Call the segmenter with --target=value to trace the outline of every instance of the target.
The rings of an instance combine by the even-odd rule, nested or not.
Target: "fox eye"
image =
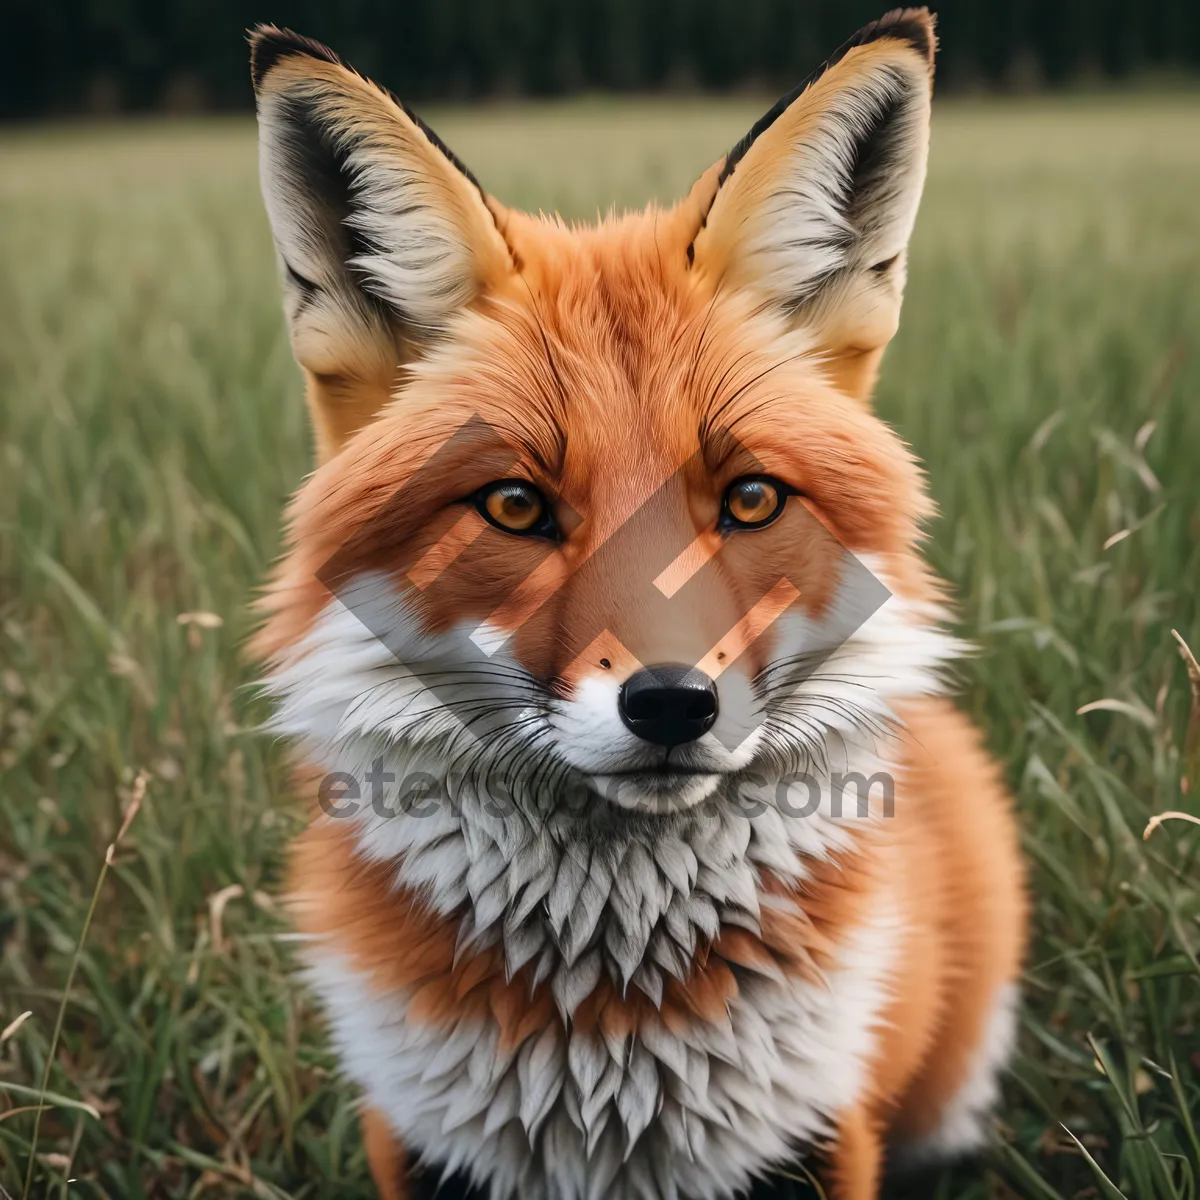
[[[765,476],[747,476],[734,481],[726,491],[723,505],[722,522],[727,529],[757,529],[769,524],[777,518],[783,510],[787,493],[786,487],[777,481]]]
[[[541,492],[530,483],[519,480],[503,480],[488,484],[478,491],[474,498],[477,509],[489,523],[506,532],[520,535],[557,537],[557,530],[545,499]]]

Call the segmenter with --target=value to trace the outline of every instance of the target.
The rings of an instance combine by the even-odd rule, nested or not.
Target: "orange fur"
[[[410,1194],[407,1157],[403,1147],[392,1132],[385,1117],[378,1111],[368,1108],[361,1113],[361,1121],[364,1145],[372,1175],[381,1200],[409,1200]]]
[[[424,1023],[451,1027],[463,1018],[489,1017],[497,1023],[502,1047],[513,1049],[549,1021],[562,1022],[546,985],[532,986],[532,973],[526,968],[509,977],[501,953],[493,951],[455,957],[458,920],[432,914],[419,898],[395,886],[389,866],[357,857],[353,831],[335,822],[317,820],[293,844],[288,887],[296,929],[310,937],[329,940],[375,983],[381,993],[405,989],[414,996],[410,1015]],[[574,1014],[571,1027],[582,1030],[600,1027],[620,1038],[633,1035],[644,1020],[655,1017],[672,1027],[692,1021],[724,1022],[726,1001],[738,990],[733,966],[767,975],[783,970],[813,977],[833,960],[837,929],[860,915],[865,893],[854,885],[861,871],[857,863],[818,872],[803,897],[818,917],[765,918],[761,940],[734,926],[724,929],[711,945],[699,949],[687,981],[668,979],[660,1008],[637,990],[621,995],[606,978]]]
[[[906,932],[893,997],[885,1015],[867,1099],[843,1119],[830,1154],[832,1195],[842,1200],[873,1197],[882,1159],[882,1130],[915,1138],[929,1133],[965,1076],[994,988],[1017,975],[1023,953],[1027,908],[1019,850],[1002,784],[965,717],[943,701],[915,703],[904,715],[907,730],[894,817],[888,824],[886,841],[868,842],[856,855],[815,865],[792,910],[764,907],[761,936],[729,926],[698,956],[687,982],[669,981],[660,1009],[638,991],[621,997],[606,979],[576,1012],[571,1027],[621,1041],[635,1035],[644,1020],[658,1020],[678,1034],[693,1020],[719,1023],[737,985],[734,970],[779,971],[815,980],[836,961],[840,933],[868,917],[882,878],[899,887],[892,900]],[[500,954],[486,953],[453,961],[457,922],[431,916],[416,898],[397,892],[384,865],[356,860],[352,834],[330,822],[316,822],[295,842],[289,890],[296,899],[296,923],[302,933],[332,939],[382,990],[415,989],[414,1019],[449,1027],[462,1018],[489,1016],[500,1028],[502,1048],[515,1048],[550,1021],[562,1021],[545,986],[531,989],[527,971],[507,979]],[[766,876],[763,893],[786,894],[781,885]],[[313,788],[316,772],[298,774],[302,790]]]
[[[904,261],[855,264],[833,294],[791,309],[764,301],[748,242],[796,152],[822,134],[832,108],[882,71],[898,72],[927,107],[933,43],[931,19],[920,9],[851,48],[761,134],[729,173],[717,162],[674,209],[613,217],[585,229],[509,210],[472,186],[405,109],[332,58],[287,45],[273,59],[261,48],[282,35],[268,30],[256,46],[260,103],[299,91],[332,125],[416,178],[419,195],[467,249],[469,296],[437,336],[361,297],[313,314],[296,303],[292,339],[306,376],[321,464],[288,508],[288,551],[264,596],[256,654],[286,665],[329,601],[328,564],[340,578],[368,569],[410,580],[415,619],[432,635],[468,619],[500,625],[524,669],[568,694],[590,675],[653,661],[704,661],[714,676],[735,660],[751,677],[771,662],[777,639],[769,613],[751,628],[742,618],[782,578],[795,581],[805,613],[819,619],[832,601],[842,547],[880,561],[893,591],[916,606],[940,602],[944,591],[918,554],[922,524],[933,512],[912,454],[865,404],[899,315]],[[747,973],[819,981],[836,964],[847,935],[890,903],[902,948],[865,1096],[843,1115],[829,1154],[829,1182],[836,1200],[869,1200],[878,1193],[885,1134],[928,1135],[967,1075],[996,990],[1019,972],[1026,915],[1015,829],[999,777],[968,721],[942,700],[906,704],[895,818],[857,840],[853,852],[811,863],[796,885],[763,874],[761,933],[730,925],[697,950],[685,980],[666,979],[661,1004],[602,980],[571,1016],[572,1028],[619,1043],[653,1021],[678,1034],[696,1023],[720,1024]],[[455,956],[461,914],[441,915],[395,883],[395,866],[359,856],[351,827],[317,819],[294,845],[289,884],[301,933],[335,944],[381,993],[406,992],[407,1019],[440,1029],[486,1017],[508,1051],[563,1016],[529,965],[509,977],[500,947]],[[700,600],[675,604],[663,619],[621,599],[622,579],[603,566],[603,549],[639,505],[670,480],[660,519],[626,554],[623,571],[675,558],[683,572],[719,554],[719,578]],[[494,478],[530,479],[554,505],[566,537],[552,548],[498,533],[461,500]],[[734,478],[765,471],[800,493],[779,521],[748,539],[723,541],[714,529],[723,493]],[[372,1169],[384,1200],[405,1200],[405,1156],[384,1115],[367,1110],[363,1127]],[[431,474],[422,464],[475,416],[489,429]],[[317,769],[297,775],[300,791],[314,790]],[[924,44],[893,31],[903,26],[925,31]],[[595,611],[606,612],[605,633],[593,635]],[[410,483],[402,509],[391,499]]]
[[[570,232],[552,223],[538,223],[547,242],[540,260],[523,251],[528,271],[538,267],[539,291],[520,308],[497,302],[488,312],[466,319],[452,354],[430,358],[395,402],[316,473],[290,509],[292,550],[264,600],[269,619],[255,647],[266,658],[296,644],[329,598],[316,572],[337,553],[347,569],[384,566],[402,574],[438,543],[462,513],[446,505],[500,474],[526,474],[570,511],[588,513],[587,527],[552,560],[540,581],[540,615],[521,624],[518,651],[533,670],[550,677],[565,666],[547,640],[570,609],[587,611],[588,597],[574,597],[570,576],[664,482],[700,450],[721,469],[687,481],[676,528],[661,529],[668,546],[687,544],[713,520],[725,484],[756,464],[797,487],[836,537],[819,538],[820,523],[797,524],[790,538],[785,515],[729,573],[726,606],[697,616],[698,658],[742,613],[738,580],[764,591],[784,573],[802,578],[805,601],[817,615],[830,594],[832,559],[843,547],[884,557],[896,583],[912,599],[936,598],[938,589],[912,548],[931,508],[912,457],[898,438],[866,412],[849,406],[824,375],[819,356],[786,339],[776,321],[732,299],[717,307],[710,291],[673,278],[663,265],[673,250],[682,260],[686,231],[652,213],[608,221],[595,230]],[[434,631],[453,619],[490,617],[539,552],[535,545],[481,538],[475,570],[455,573],[471,594],[431,596],[425,616]],[[477,413],[520,454],[517,467],[501,467],[494,450],[463,447],[460,464],[420,484],[428,492],[405,511],[371,522],[452,431]],[[732,446],[719,434],[698,443],[697,426],[719,409],[721,426],[734,432],[740,448],[721,461]],[[618,618],[609,631],[629,649],[664,631],[624,628]],[[594,463],[625,463],[619,474],[596,474]],[[788,426],[804,428],[802,443],[778,436]],[[760,659],[771,651],[769,639],[756,643]],[[355,541],[365,528],[371,541]]]
[[[962,1083],[982,1028],[990,995],[1020,970],[1027,912],[1019,850],[1002,784],[965,717],[943,701],[914,704],[904,715],[907,730],[896,804],[884,838],[870,841],[856,854],[816,865],[797,894],[764,877],[764,894],[796,894],[798,909],[764,907],[761,936],[728,926],[698,955],[687,982],[669,980],[660,1008],[636,990],[621,997],[606,979],[575,1013],[571,1028],[620,1041],[635,1035],[644,1020],[658,1020],[678,1034],[692,1021],[721,1023],[740,969],[767,975],[779,971],[813,980],[835,963],[841,934],[869,917],[882,879],[899,888],[891,899],[905,931],[903,951],[872,1072],[869,1096],[845,1120],[830,1155],[838,1200],[871,1197],[882,1159],[882,1129],[916,1138],[931,1132],[944,1105]],[[531,988],[527,970],[507,979],[501,954],[488,952],[453,961],[457,922],[431,916],[418,900],[395,889],[386,865],[356,860],[352,834],[330,822],[316,822],[295,842],[289,891],[297,898],[296,922],[303,934],[332,939],[382,990],[415,989],[414,1019],[448,1027],[465,1017],[488,1016],[498,1024],[502,1047],[514,1048],[551,1021],[562,1021],[545,986]]]

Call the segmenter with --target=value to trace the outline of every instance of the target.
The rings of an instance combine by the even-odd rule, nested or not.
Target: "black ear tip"
[[[886,38],[905,41],[923,57],[932,71],[937,45],[935,27],[936,17],[925,7],[897,8],[859,30],[846,46],[845,50]]]
[[[251,76],[254,87],[257,92],[271,69],[284,58],[296,55],[301,55],[330,63],[341,64],[340,56],[321,43],[293,32],[270,24],[258,24],[248,35],[251,51]]]

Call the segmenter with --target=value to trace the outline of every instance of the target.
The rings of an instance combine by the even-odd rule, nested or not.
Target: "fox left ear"
[[[869,398],[883,350],[896,331],[906,275],[906,250],[922,192],[927,160],[935,37],[933,17],[924,9],[896,10],[859,31],[813,77],[779,101],[696,187],[713,196],[688,253],[694,271],[720,285],[750,289],[813,332],[839,387],[858,398]]]
[[[326,47],[285,30],[263,25],[251,34],[252,74],[258,109],[262,190],[283,274],[286,311],[294,354],[305,371],[319,457],[326,460],[390,401],[399,371],[447,328],[455,316],[504,283],[513,268],[509,251],[476,180],[430,130],[385,90],[364,79]]]

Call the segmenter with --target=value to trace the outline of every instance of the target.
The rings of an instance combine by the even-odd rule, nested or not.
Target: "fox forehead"
[[[846,407],[824,376],[819,352],[808,337],[733,292],[724,295],[676,265],[682,258],[684,227],[675,214],[653,210],[571,230],[554,221],[522,218],[514,246],[523,270],[502,292],[488,297],[451,326],[448,335],[413,366],[368,441],[378,441],[388,427],[411,443],[419,430],[450,432],[475,416],[522,453],[522,465],[563,493],[584,494],[616,476],[653,487],[690,460],[714,476],[725,465],[762,468],[762,453],[778,461],[790,438],[802,435],[806,413],[817,421]]]

